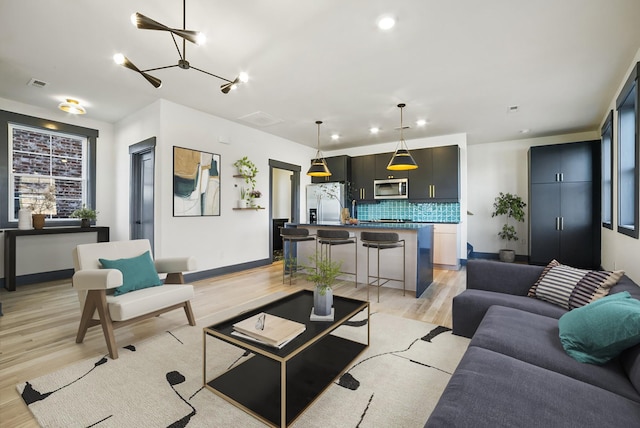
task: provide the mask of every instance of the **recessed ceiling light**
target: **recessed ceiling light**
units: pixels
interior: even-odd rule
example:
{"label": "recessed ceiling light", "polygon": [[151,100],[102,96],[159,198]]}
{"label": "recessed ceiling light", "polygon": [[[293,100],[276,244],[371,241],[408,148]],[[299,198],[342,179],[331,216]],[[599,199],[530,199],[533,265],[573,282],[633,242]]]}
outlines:
{"label": "recessed ceiling light", "polygon": [[395,26],[396,21],[394,17],[392,16],[387,15],[380,17],[377,22],[378,28],[385,31],[389,30]]}
{"label": "recessed ceiling light", "polygon": [[332,140],[338,140],[340,138],[339,134],[332,134],[331,137]]}
{"label": "recessed ceiling light", "polygon": [[416,123],[417,126],[425,126],[427,123],[427,121],[423,119],[419,119],[421,120],[417,120]]}
{"label": "recessed ceiling light", "polygon": [[373,128],[370,128],[370,133],[373,134],[377,134],[379,132],[379,128],[375,127],[371,127]]}
{"label": "recessed ceiling light", "polygon": [[59,104],[58,107],[61,110],[73,114],[85,114],[86,112],[85,108],[75,99],[67,98],[66,101]]}

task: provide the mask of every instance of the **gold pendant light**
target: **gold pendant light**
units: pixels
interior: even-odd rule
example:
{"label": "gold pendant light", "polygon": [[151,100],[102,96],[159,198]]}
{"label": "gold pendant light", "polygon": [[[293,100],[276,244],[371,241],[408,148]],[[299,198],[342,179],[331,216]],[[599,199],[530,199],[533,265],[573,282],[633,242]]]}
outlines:
{"label": "gold pendant light", "polygon": [[397,105],[400,109],[401,116],[400,129],[400,139],[395,152],[387,166],[388,171],[389,170],[397,171],[418,169],[418,166],[410,153],[403,136],[403,109],[406,105],[402,103]]}
{"label": "gold pendant light", "polygon": [[317,151],[315,156],[307,173],[307,175],[314,177],[326,177],[332,175],[320,150],[320,126],[322,123],[322,121],[316,121],[318,128],[317,147]]}

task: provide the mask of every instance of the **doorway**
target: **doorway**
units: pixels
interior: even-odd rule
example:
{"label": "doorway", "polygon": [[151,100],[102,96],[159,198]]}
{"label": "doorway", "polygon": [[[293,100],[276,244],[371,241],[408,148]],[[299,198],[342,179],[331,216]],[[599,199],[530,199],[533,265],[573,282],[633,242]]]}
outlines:
{"label": "doorway", "polygon": [[130,190],[130,239],[148,239],[151,245],[152,252],[154,249],[154,179],[156,138],[153,137],[129,147],[131,173]]}
{"label": "doorway", "polygon": [[300,204],[300,166],[269,159],[269,175],[270,197],[269,210],[270,232],[270,256],[271,262],[282,260],[282,242],[279,231],[279,227],[283,227],[286,222],[290,222],[295,223],[299,222]]}

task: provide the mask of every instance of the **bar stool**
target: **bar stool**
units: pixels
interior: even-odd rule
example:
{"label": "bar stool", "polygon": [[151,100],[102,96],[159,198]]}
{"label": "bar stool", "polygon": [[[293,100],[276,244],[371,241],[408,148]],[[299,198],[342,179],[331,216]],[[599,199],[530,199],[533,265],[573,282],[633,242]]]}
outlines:
{"label": "bar stool", "polygon": [[[283,250],[286,256],[283,260],[283,273],[282,280],[284,284],[287,265],[289,268],[289,284],[291,285],[293,276],[300,266],[305,267],[295,262],[295,257],[291,257],[294,248],[292,244],[308,241],[315,241],[315,236],[309,234],[309,230],[304,228],[292,228],[280,227],[280,235],[283,240]],[[288,242],[288,253],[286,243]]]}
{"label": "bar stool", "polygon": [[336,245],[355,244],[354,259],[354,265],[355,269],[354,272],[342,271],[340,272],[345,274],[354,275],[354,279],[357,289],[357,238],[354,234],[353,236],[346,230],[324,229],[318,229],[316,233],[316,252],[317,250],[317,245],[320,244],[320,257],[322,258],[327,257],[330,263],[331,261],[331,248]]}
{"label": "bar stool", "polygon": [[[367,247],[367,300],[369,300],[369,286],[375,284],[370,281],[371,278],[375,278],[375,282],[378,288],[378,295],[377,299],[379,304],[379,297],[380,287],[390,281],[395,281],[402,282],[403,286],[403,297],[406,290],[405,271],[405,263],[406,259],[405,240],[400,240],[398,233],[386,232],[361,232],[361,241],[364,247]],[[403,250],[402,275],[402,279],[385,277],[380,277],[380,251],[388,249],[400,248],[401,246]],[[371,247],[377,250],[377,276],[370,275],[369,270],[369,256]],[[381,284],[380,279],[386,280]]]}

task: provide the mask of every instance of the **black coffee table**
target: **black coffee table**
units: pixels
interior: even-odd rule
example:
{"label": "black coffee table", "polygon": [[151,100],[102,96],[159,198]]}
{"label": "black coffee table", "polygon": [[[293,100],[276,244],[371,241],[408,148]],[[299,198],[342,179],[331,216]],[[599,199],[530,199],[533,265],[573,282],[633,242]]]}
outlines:
{"label": "black coffee table", "polygon": [[[369,345],[369,302],[334,296],[334,322],[311,322],[309,318],[313,302],[313,291],[303,290],[203,329],[203,382],[205,387],[263,422],[275,427],[286,427],[295,421],[320,395]],[[305,324],[307,329],[281,349],[263,345],[231,335],[233,324],[261,312],[265,312]],[[255,355],[235,367],[212,379],[207,377],[206,361],[207,351],[207,337],[213,337],[249,351]],[[330,334],[337,328],[362,311],[366,311],[367,331],[366,343],[361,343]]]}

